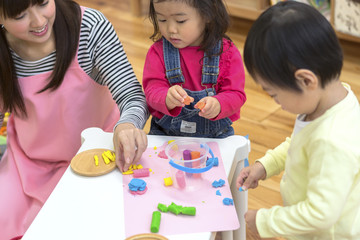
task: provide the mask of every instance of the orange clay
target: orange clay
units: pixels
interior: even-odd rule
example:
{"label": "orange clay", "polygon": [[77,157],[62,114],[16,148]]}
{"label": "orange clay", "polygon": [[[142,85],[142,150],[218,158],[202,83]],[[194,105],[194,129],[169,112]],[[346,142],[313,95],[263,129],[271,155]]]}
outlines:
{"label": "orange clay", "polygon": [[191,151],[191,160],[200,158],[201,155],[200,152],[196,151]]}
{"label": "orange clay", "polygon": [[0,135],[6,136],[7,134],[7,127],[6,126],[2,126],[0,129]]}
{"label": "orange clay", "polygon": [[205,102],[198,102],[197,105],[196,103],[194,107],[201,110],[205,107]]}
{"label": "orange clay", "polygon": [[190,105],[189,104],[194,101],[194,98],[193,98],[189,96],[187,96],[184,100],[184,102],[182,102],[186,105]]}

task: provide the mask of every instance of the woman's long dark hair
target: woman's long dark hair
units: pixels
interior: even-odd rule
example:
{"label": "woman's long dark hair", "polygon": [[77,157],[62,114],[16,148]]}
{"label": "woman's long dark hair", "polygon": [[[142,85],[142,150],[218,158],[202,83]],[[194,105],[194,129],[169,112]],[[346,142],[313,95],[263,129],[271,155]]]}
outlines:
{"label": "woman's long dark hair", "polygon": [[[43,89],[39,89],[38,94],[47,90],[54,91],[60,86],[67,70],[76,54],[79,40],[81,13],[80,6],[75,2],[71,0],[54,0],[56,7],[56,16],[53,27],[56,47],[56,62],[48,83]],[[27,116],[24,100],[18,80],[16,70],[12,56],[9,49],[9,45],[6,39],[4,30],[0,30],[0,93],[2,102],[1,109],[2,112],[8,111],[14,113]],[[30,6],[37,4],[42,4],[45,0],[0,0],[0,14],[5,18],[13,18],[25,10]]]}
{"label": "woman's long dark hair", "polygon": [[[207,22],[205,28],[204,37],[202,42],[200,45],[200,49],[204,51],[205,53],[210,54],[212,49],[215,47],[218,42],[224,38],[231,40],[226,34],[230,24],[230,18],[223,2],[223,0],[171,0],[174,1],[181,1],[196,9],[199,13]],[[157,18],[155,10],[153,4],[162,2],[167,0],[150,0],[149,18],[152,23],[154,27],[154,32],[150,38],[154,41],[160,40],[162,36],[160,32],[159,27],[157,23]],[[222,46],[219,54],[218,52],[216,55],[220,55],[223,50]]]}

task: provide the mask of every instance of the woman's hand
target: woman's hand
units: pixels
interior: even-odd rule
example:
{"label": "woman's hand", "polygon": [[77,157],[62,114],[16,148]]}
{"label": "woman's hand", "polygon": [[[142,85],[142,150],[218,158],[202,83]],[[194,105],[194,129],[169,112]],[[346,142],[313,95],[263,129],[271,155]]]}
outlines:
{"label": "woman's hand", "polygon": [[143,130],[136,128],[133,124],[127,123],[122,123],[115,127],[114,131],[113,140],[116,158],[116,163],[120,171],[123,172],[128,170],[130,165],[138,162],[143,154],[147,147],[147,138],[146,134]]}

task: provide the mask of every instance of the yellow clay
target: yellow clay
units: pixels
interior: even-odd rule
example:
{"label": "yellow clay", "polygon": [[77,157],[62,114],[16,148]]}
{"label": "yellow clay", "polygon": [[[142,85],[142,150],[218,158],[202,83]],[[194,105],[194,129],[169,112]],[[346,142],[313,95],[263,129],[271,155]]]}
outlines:
{"label": "yellow clay", "polygon": [[173,183],[172,179],[170,178],[172,177],[166,177],[168,178],[164,178],[164,182],[165,186],[171,186]]}
{"label": "yellow clay", "polygon": [[133,174],[133,171],[131,170],[129,170],[121,173],[124,175],[128,175]]}
{"label": "yellow clay", "polygon": [[98,166],[99,164],[99,160],[97,155],[94,155],[94,157],[95,165]]}
{"label": "yellow clay", "polygon": [[109,160],[114,161],[115,161],[115,159],[110,150],[106,150],[108,151],[104,151],[104,153],[108,158]]}
{"label": "yellow clay", "polygon": [[110,159],[108,159],[108,157],[103,153],[102,152],[102,157],[105,163],[105,164],[109,164],[110,163]]}

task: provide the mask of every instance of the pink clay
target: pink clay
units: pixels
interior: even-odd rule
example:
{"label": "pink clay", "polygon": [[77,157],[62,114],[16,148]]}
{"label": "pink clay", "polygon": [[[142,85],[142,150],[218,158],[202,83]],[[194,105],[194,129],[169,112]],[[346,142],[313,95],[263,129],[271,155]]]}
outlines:
{"label": "pink clay", "polygon": [[145,194],[148,188],[146,186],[145,189],[142,191],[137,190],[139,191],[133,191],[129,190],[131,194],[136,195],[141,195]]}
{"label": "pink clay", "polygon": [[159,152],[158,157],[166,159],[168,159],[167,155],[166,155],[164,150],[163,150]]}
{"label": "pink clay", "polygon": [[135,178],[148,177],[150,174],[149,168],[141,168],[143,169],[139,169],[133,170],[133,177]]}
{"label": "pink clay", "polygon": [[179,171],[176,172],[176,180],[179,187],[180,188],[184,188],[186,187],[185,176],[184,172],[179,170]]}

